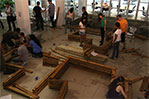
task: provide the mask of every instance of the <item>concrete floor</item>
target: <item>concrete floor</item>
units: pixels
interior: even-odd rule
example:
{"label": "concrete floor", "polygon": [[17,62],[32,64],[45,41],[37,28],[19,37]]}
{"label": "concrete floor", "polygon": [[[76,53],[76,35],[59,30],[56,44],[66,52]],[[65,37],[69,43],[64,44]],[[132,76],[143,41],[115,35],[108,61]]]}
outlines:
{"label": "concrete floor", "polygon": [[[103,99],[105,98],[105,94],[107,90],[107,86],[109,79],[104,75],[100,75],[93,73],[88,72],[73,68],[74,69],[70,68],[64,75],[62,79],[66,79],[70,80],[69,86],[70,85],[68,93],[65,98],[98,98]],[[142,58],[138,56],[135,56],[130,53],[120,53],[120,57],[119,58],[114,60],[108,59],[108,60],[105,64],[116,68],[116,73],[119,75],[123,75],[127,77],[132,78],[148,75],[149,75],[149,62],[148,58]],[[33,70],[33,74],[26,73],[26,75],[22,78],[17,81],[18,84],[31,91],[32,88],[49,72],[54,68],[50,67],[46,67],[42,66],[42,59],[30,57],[29,63],[24,67]],[[43,47],[43,51],[48,52],[52,48],[59,45],[68,45],[75,46],[79,47],[79,43],[75,42],[71,42],[67,40],[67,34],[64,34],[64,29],[63,27],[55,29],[47,28],[46,27],[44,31],[38,31],[38,33],[42,35],[41,38],[40,37]],[[141,54],[149,56],[148,45],[148,39],[147,41],[143,41],[139,39],[136,38],[131,40],[127,38],[127,48],[139,48],[141,53]],[[7,79],[10,75],[4,75],[0,72],[0,96],[3,96],[11,94],[13,99],[26,99],[26,98],[20,95],[15,93],[8,90],[3,89],[2,84],[3,81]],[[48,85],[39,95],[41,99],[54,99],[58,93],[57,91],[48,88]],[[141,86],[141,81],[138,81],[140,82],[134,84],[133,87],[134,94],[134,98],[140,99],[144,99],[143,97],[143,93],[139,92],[140,84]],[[98,45],[98,44],[100,37],[98,36],[86,35],[94,39],[94,44]],[[7,31],[6,26],[4,31],[0,29],[0,41],[2,37],[1,35],[5,32]],[[78,79],[75,78],[75,74],[77,74]],[[36,77],[40,78],[36,81],[35,79]],[[112,52],[112,48],[110,51],[110,56]],[[76,82],[80,82],[81,81],[80,85]],[[75,90],[80,89],[82,90],[77,91]],[[71,82],[72,79],[75,82]],[[122,45],[121,43],[121,47],[122,49]]]}

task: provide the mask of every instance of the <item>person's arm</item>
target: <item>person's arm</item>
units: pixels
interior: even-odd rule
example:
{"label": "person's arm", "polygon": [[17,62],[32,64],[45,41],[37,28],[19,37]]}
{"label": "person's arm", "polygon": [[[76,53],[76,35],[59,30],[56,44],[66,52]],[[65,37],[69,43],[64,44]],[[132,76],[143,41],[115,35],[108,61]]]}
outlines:
{"label": "person's arm", "polygon": [[75,13],[73,11],[73,21],[75,18]]}
{"label": "person's arm", "polygon": [[125,92],[124,91],[123,87],[121,86],[119,86],[119,90],[122,95],[123,95],[125,99],[127,99],[127,96]]}
{"label": "person's arm", "polygon": [[45,10],[40,9],[42,10],[40,10],[41,13],[46,11],[46,7]]}
{"label": "person's arm", "polygon": [[114,38],[113,42],[114,44],[116,40],[118,36],[119,35],[115,34],[115,38]]}
{"label": "person's arm", "polygon": [[128,23],[127,21],[126,28],[126,32],[125,32],[127,35],[128,27]]}
{"label": "person's arm", "polygon": [[65,15],[65,19],[66,18],[69,12],[69,9]]}
{"label": "person's arm", "polygon": [[104,30],[106,33],[106,20],[103,22],[105,23],[104,26]]}

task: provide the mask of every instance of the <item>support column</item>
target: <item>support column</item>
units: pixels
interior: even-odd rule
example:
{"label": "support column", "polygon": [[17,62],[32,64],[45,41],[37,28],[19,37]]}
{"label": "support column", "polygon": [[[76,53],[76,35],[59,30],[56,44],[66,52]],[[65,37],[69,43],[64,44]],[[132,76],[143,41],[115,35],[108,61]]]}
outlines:
{"label": "support column", "polygon": [[61,26],[64,25],[64,19],[65,5],[65,0],[56,0],[56,13],[58,9],[58,7],[60,7],[58,20],[57,21],[57,26]]}
{"label": "support column", "polygon": [[22,31],[27,35],[31,33],[30,18],[29,13],[28,0],[15,0],[16,12],[18,26],[21,30]]}
{"label": "support column", "polygon": [[[87,7],[87,0],[79,0],[79,4],[78,13],[79,16],[82,16],[82,8],[83,6]],[[86,9],[87,9],[87,8],[86,7]]]}
{"label": "support column", "polygon": [[139,8],[140,4],[140,0],[138,0],[137,11],[136,9],[135,21],[137,19]]}

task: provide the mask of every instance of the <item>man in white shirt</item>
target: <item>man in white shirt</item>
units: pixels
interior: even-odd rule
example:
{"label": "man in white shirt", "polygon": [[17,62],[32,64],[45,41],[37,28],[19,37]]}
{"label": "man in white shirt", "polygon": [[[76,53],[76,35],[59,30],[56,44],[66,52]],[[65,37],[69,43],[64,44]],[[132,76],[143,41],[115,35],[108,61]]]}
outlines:
{"label": "man in white shirt", "polygon": [[119,44],[121,40],[121,36],[122,30],[120,28],[120,23],[116,22],[115,25],[115,27],[118,29],[114,32],[113,37],[113,43],[112,41],[113,45],[113,53],[111,57],[109,58],[114,59],[115,55],[115,51],[116,53],[116,58],[118,58],[119,54]]}
{"label": "man in white shirt", "polygon": [[6,9],[5,13],[7,14],[7,21],[9,29],[8,31],[11,31],[11,23],[12,23],[14,31],[15,31],[16,28],[13,18],[14,11],[13,10],[9,5],[10,4],[6,3]]}

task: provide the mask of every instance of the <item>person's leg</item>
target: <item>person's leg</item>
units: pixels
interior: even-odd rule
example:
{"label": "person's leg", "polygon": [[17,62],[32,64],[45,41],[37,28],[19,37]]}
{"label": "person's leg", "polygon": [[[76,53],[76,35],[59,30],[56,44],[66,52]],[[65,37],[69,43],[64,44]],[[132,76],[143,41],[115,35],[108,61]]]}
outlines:
{"label": "person's leg", "polygon": [[39,18],[36,18],[36,25],[38,31],[39,29]]}
{"label": "person's leg", "polygon": [[104,28],[101,28],[101,37],[100,46],[103,45],[104,39]]}
{"label": "person's leg", "polygon": [[52,27],[56,27],[54,25],[54,16],[50,16],[51,24],[52,22]]}
{"label": "person's leg", "polygon": [[68,23],[68,18],[65,18],[66,23],[65,24],[65,33],[67,33]]}
{"label": "person's leg", "polygon": [[44,30],[43,18],[41,16],[40,21],[42,30]]}
{"label": "person's leg", "polygon": [[119,56],[119,42],[117,42],[116,49],[116,58],[120,57]]}
{"label": "person's leg", "polygon": [[10,16],[7,16],[7,21],[9,29],[8,31],[11,31],[11,27],[10,20],[11,22],[10,18],[11,20]]}
{"label": "person's leg", "polygon": [[124,31],[121,35],[121,41],[123,44],[123,49],[125,49],[125,34]]}
{"label": "person's leg", "polygon": [[14,32],[16,29],[15,22],[13,21],[11,21],[13,26]]}
{"label": "person's leg", "polygon": [[114,59],[115,55],[116,46],[116,42],[113,47],[113,52],[111,58]]}
{"label": "person's leg", "polygon": [[2,27],[3,30],[4,28],[4,26],[0,18],[0,23]]}
{"label": "person's leg", "polygon": [[72,32],[72,19],[70,19],[70,32]]}

